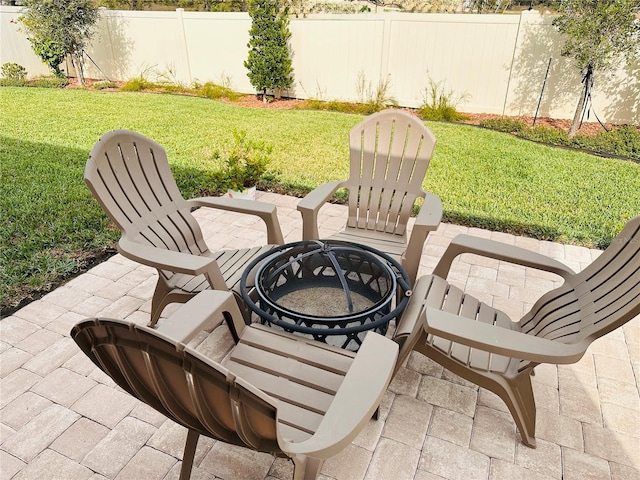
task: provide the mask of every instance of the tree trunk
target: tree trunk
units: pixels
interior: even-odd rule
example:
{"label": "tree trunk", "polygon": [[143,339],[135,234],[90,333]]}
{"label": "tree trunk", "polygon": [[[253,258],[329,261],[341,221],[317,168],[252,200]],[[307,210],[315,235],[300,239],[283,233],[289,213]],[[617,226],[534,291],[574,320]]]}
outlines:
{"label": "tree trunk", "polygon": [[587,66],[587,71],[583,79],[584,87],[581,95],[579,99],[573,119],[572,124],[568,133],[569,138],[573,138],[580,126],[582,120],[586,102],[590,92],[592,84],[593,72],[591,65]]}
{"label": "tree trunk", "polygon": [[73,65],[76,71],[76,75],[78,80],[82,86],[86,86],[86,81],[84,75],[84,71],[82,59],[82,54],[78,55],[71,55]]}

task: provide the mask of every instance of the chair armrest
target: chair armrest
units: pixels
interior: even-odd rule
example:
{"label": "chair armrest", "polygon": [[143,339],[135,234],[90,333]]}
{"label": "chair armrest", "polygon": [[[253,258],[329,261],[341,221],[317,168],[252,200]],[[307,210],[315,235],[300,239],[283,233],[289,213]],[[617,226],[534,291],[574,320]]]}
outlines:
{"label": "chair armrest", "polygon": [[277,210],[275,205],[253,200],[239,199],[234,199],[223,197],[200,197],[186,201],[193,206],[200,206],[218,209],[259,216],[265,223],[267,228],[267,243],[274,245],[280,245],[284,244],[284,238],[282,233],[277,215]]}
{"label": "chair armrest", "polygon": [[521,265],[551,272],[563,277],[565,280],[574,275],[574,271],[562,263],[544,255],[515,246],[487,239],[466,235],[458,235],[453,240],[444,253],[433,272],[433,274],[446,279],[453,260],[459,255],[465,253],[475,254]]}
{"label": "chair armrest", "polygon": [[159,248],[134,242],[122,236],[118,243],[118,251],[124,256],[136,262],[162,270],[191,275],[197,275],[204,274],[207,278],[210,284],[213,289],[226,290],[227,288],[224,278],[215,259],[204,256],[201,256]]}
{"label": "chair armrest", "polygon": [[338,453],[352,441],[370,419],[381,401],[389,383],[397,360],[398,345],[390,339],[369,331],[366,337],[329,408],[314,435],[303,442],[295,443],[279,439],[280,446],[285,453],[306,455],[318,459],[326,459]]}
{"label": "chair armrest", "polygon": [[415,268],[415,273],[409,275],[412,280],[415,280],[424,244],[429,233],[430,232],[437,229],[441,221],[442,215],[442,203],[438,196],[432,193],[427,193],[422,206],[416,218],[408,243],[407,248],[403,256],[403,265],[407,270]]}
{"label": "chair armrest", "polygon": [[234,295],[230,291],[206,290],[201,292],[179,308],[176,312],[166,319],[162,319],[156,326],[155,331],[159,332],[177,342],[186,344],[199,332],[212,325],[217,326],[226,320],[233,334],[240,336],[245,326],[243,318]]}
{"label": "chair armrest", "polygon": [[307,194],[297,205],[297,210],[301,212],[303,223],[303,240],[312,240],[319,239],[318,224],[317,217],[320,209],[336,191],[337,189],[343,187],[344,181],[334,181],[319,186]]}
{"label": "chair armrest", "polygon": [[160,269],[174,272],[195,275],[203,274],[208,268],[211,263],[216,263],[215,259],[201,256],[154,247],[129,240],[125,237],[121,237],[118,243],[118,251],[124,256],[139,263]]}
{"label": "chair armrest", "polygon": [[428,333],[481,350],[510,357],[539,363],[568,364],[577,362],[584,354],[586,347],[580,343],[572,344],[567,344],[488,324],[430,307],[427,307],[423,315],[423,324]]}

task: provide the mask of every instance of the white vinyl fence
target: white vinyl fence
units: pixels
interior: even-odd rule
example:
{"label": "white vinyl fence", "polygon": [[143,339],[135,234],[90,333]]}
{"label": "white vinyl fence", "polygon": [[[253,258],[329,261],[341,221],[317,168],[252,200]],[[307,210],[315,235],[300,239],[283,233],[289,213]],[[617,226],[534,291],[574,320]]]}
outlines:
{"label": "white vinyl fence", "polygon": [[[311,15],[305,18],[292,18],[290,24],[295,85],[286,95],[291,97],[357,101],[376,91],[380,81],[389,81],[389,93],[401,106],[418,107],[425,99],[425,91],[435,81],[452,99],[459,99],[458,111],[512,115],[534,115],[540,100],[539,115],[557,118],[572,118],[580,92],[581,75],[570,62],[560,56],[562,39],[551,25],[552,17],[529,10],[519,15],[428,14],[403,13]],[[159,76],[189,85],[194,81],[224,83],[241,92],[253,93],[243,63],[246,58],[250,19],[247,13],[215,13],[187,12],[180,9],[170,12],[103,11],[88,53],[87,76],[94,78],[126,80],[141,74],[152,80]],[[633,65],[609,75],[597,75],[592,98],[593,112],[604,122],[640,124],[640,65]],[[33,53],[17,19],[20,14],[20,7],[0,7],[0,63],[15,62],[24,66],[30,75],[47,74],[47,69]],[[541,91],[547,77],[543,96]]]}

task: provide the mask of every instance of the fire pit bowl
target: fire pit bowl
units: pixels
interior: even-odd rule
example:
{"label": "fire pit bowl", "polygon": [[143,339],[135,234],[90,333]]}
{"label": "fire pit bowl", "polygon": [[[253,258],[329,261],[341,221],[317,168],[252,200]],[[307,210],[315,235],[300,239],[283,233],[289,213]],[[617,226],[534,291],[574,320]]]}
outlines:
{"label": "fire pit bowl", "polygon": [[[391,320],[402,313],[411,293],[408,275],[396,260],[383,253],[362,244],[325,240],[321,241],[303,241],[277,247],[254,260],[246,269],[241,280],[241,294],[248,307],[260,317],[262,323],[356,352],[361,345],[367,330],[373,330],[384,335]],[[255,281],[255,295],[249,296],[249,281]]]}

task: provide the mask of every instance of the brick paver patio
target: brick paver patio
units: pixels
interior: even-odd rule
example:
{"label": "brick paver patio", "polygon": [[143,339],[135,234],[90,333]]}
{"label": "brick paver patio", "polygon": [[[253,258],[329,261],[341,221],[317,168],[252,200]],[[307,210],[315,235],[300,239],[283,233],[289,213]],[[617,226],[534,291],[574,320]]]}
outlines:
{"label": "brick paver patio", "polygon": [[[538,409],[537,429],[538,449],[531,449],[521,444],[514,424],[501,399],[464,381],[420,355],[413,354],[392,383],[382,403],[380,420],[371,422],[343,453],[326,462],[320,479],[415,480],[446,479],[640,479],[640,318],[594,343],[580,363],[567,366],[539,366],[533,379]],[[81,353],[68,334],[75,322],[90,316],[114,317],[147,324],[156,272],[117,255],[0,322],[0,470],[2,479],[178,479],[186,431],[119,389]],[[518,319],[540,294],[558,284],[557,276],[481,258],[465,256],[455,264],[449,279]],[[291,462],[200,437],[192,479],[291,479]],[[493,238],[550,255],[577,270],[591,262],[600,251],[446,224],[428,238],[420,268],[421,274],[430,273],[451,238],[460,232]],[[212,250],[265,243],[267,237],[258,220],[203,208],[196,212]],[[260,199],[276,204],[286,242],[301,240],[301,219],[295,208],[297,198],[261,192]],[[324,206],[321,232],[327,235],[342,225],[345,206]],[[203,334],[193,341],[204,351],[216,350],[217,354],[230,345],[228,337],[220,338],[219,329],[208,337]],[[166,308],[166,316],[178,306]]]}

